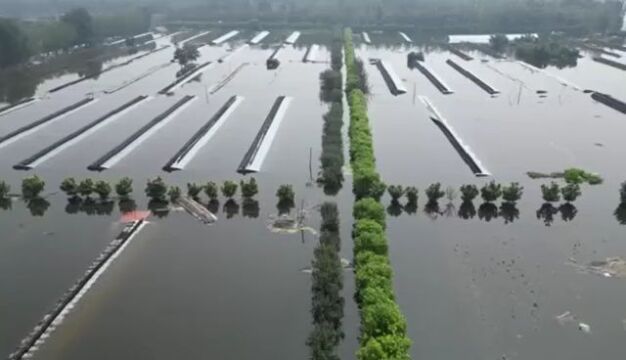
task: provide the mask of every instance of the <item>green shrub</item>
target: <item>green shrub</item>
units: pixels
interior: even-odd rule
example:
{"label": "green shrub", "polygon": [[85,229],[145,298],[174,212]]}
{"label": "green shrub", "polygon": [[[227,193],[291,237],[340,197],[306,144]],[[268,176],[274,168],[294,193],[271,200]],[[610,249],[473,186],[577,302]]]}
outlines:
{"label": "green shrub", "polygon": [[484,201],[487,202],[493,202],[500,198],[502,195],[502,188],[500,184],[496,184],[495,181],[492,181],[482,187],[481,190],[481,195]]}
{"label": "green shrub", "polygon": [[182,190],[177,186],[173,186],[169,188],[168,195],[169,197],[171,202],[175,202],[179,200],[182,195]]}
{"label": "green shrub", "polygon": [[112,191],[112,189],[109,183],[103,180],[100,180],[95,183],[93,187],[93,191],[99,196],[101,200],[105,200],[108,199]]}
{"label": "green shrub", "polygon": [[228,181],[225,181],[221,188],[222,194],[227,198],[232,198],[236,193],[238,188],[238,184],[232,181],[226,180]]}
{"label": "green shrub", "polygon": [[576,201],[577,198],[582,195],[581,189],[579,184],[575,183],[569,183],[561,189],[561,193],[563,197],[563,199],[567,202],[572,202]]}
{"label": "green shrub", "polygon": [[505,201],[511,203],[515,203],[520,200],[523,194],[523,187],[518,184],[520,183],[514,182],[508,186],[504,186],[502,189],[502,196],[504,200]]}
{"label": "green shrub", "polygon": [[11,188],[9,184],[4,181],[0,181],[0,200],[5,200],[8,198]]}
{"label": "green shrub", "polygon": [[441,198],[445,196],[445,192],[441,190],[441,184],[439,183],[434,183],[429,186],[425,191],[427,197],[429,201],[429,202],[433,203],[438,201]]}
{"label": "green shrub", "polygon": [[406,193],[408,201],[408,205],[409,204],[417,205],[419,194],[419,192],[417,188],[412,186],[410,186],[406,188]]}
{"label": "green shrub", "polygon": [[551,182],[550,185],[542,184],[541,187],[543,197],[544,201],[549,202],[556,202],[560,200],[560,189],[559,185],[555,182]]}
{"label": "green shrub", "polygon": [[122,198],[127,198],[133,191],[133,186],[132,188],[133,180],[128,177],[123,177],[115,186],[115,190],[118,196]]}
{"label": "green shrub", "polygon": [[470,184],[466,185],[462,185],[460,188],[462,202],[471,202],[479,195],[479,191],[476,185]]}
{"label": "green shrub", "polygon": [[380,336],[392,335],[401,336],[406,333],[406,321],[400,310],[398,305],[392,300],[382,296],[378,301],[372,304],[362,307],[361,312],[361,337],[363,341]]}
{"label": "green shrub", "polygon": [[197,199],[201,192],[202,192],[203,188],[202,186],[195,183],[187,183],[187,192],[188,196],[194,199]]}
{"label": "green shrub", "polygon": [[384,206],[375,200],[371,198],[365,198],[356,202],[353,209],[353,215],[355,220],[369,219],[375,221],[379,224],[384,228],[386,227],[385,212]]}
{"label": "green shrub", "polygon": [[397,202],[406,192],[406,190],[400,185],[391,185],[387,187],[387,191],[391,197],[393,202]]}
{"label": "green shrub", "polygon": [[165,202],[168,188],[164,181],[161,177],[156,177],[156,178],[148,180],[145,191],[146,196],[150,198],[155,203],[161,203]]}
{"label": "green shrub", "polygon": [[280,204],[281,203],[288,203],[293,204],[295,200],[295,193],[293,189],[292,185],[281,185],[278,189],[276,193],[276,195],[279,199]]}
{"label": "green shrub", "polygon": [[82,196],[86,197],[90,197],[90,196],[94,191],[94,183],[92,179],[88,178],[81,181],[78,186],[78,191]]}
{"label": "green shrub", "polygon": [[218,187],[216,183],[214,182],[209,182],[205,185],[204,189],[205,193],[209,198],[209,199],[214,200],[218,198]]}
{"label": "green shrub", "polygon": [[249,181],[247,183],[243,180],[240,181],[241,192],[243,197],[247,199],[251,199],[252,198],[256,195],[258,194],[259,190],[257,183],[254,177],[251,177]]}
{"label": "green shrub", "polygon": [[69,177],[69,178],[64,179],[60,186],[60,190],[64,192],[68,196],[73,198],[77,196],[78,194],[78,185],[73,177]]}

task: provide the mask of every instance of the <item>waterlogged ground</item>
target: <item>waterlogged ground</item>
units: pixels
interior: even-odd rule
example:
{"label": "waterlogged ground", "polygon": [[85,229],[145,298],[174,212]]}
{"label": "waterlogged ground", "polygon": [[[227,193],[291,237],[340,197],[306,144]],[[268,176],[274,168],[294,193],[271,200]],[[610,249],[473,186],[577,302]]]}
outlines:
{"label": "waterlogged ground", "polygon": [[[476,201],[473,208],[462,207],[458,195],[426,213],[423,194],[415,215],[391,207],[387,226],[398,301],[407,318],[413,358],[431,359],[587,359],[598,354],[611,358],[624,353],[624,280],[582,273],[572,262],[582,264],[615,256],[626,257],[622,227],[613,215],[619,199],[617,188],[626,175],[619,159],[626,149],[621,138],[626,126],[624,115],[596,102],[575,87],[605,92],[622,99],[626,72],[593,62],[587,53],[576,68],[538,72],[511,60],[497,61],[476,53],[470,63],[438,48],[427,48],[425,63],[455,94],[443,95],[419,72],[406,67],[406,52],[424,48],[404,46],[399,35],[370,33],[374,46],[360,46],[356,53],[365,61],[371,87],[370,110],[378,169],[389,184],[415,185],[422,190],[435,181],[455,188],[464,183],[482,184],[492,178],[477,179],[429,117],[420,97],[427,97],[498,182],[519,181],[526,190],[516,209],[493,212]],[[36,354],[39,359],[145,359],[198,358],[243,359],[307,358],[306,338],[311,330],[309,275],[301,271],[309,267],[317,240],[313,233],[277,234],[267,228],[277,212],[275,190],[281,184],[294,184],[297,206],[307,210],[307,225],[319,229],[318,205],[327,199],[339,203],[343,258],[352,259],[350,232],[352,199],[349,180],[337,197],[325,197],[310,178],[309,156],[314,179],[319,167],[324,106],[319,99],[319,73],[328,67],[329,51],[323,46],[314,65],[301,63],[308,43],[323,43],[330,38],[304,32],[297,45],[283,48],[278,55],[281,65],[275,72],[266,70],[265,61],[290,31],[275,31],[258,46],[244,45],[255,33],[243,32],[222,46],[201,46],[199,63],[232,55],[168,97],[156,93],[175,79],[178,65],[169,63],[173,49],[164,50],[50,95],[48,90],[79,77],[75,73],[44,81],[37,88],[37,104],[0,116],[0,134],[5,134],[94,93],[97,101],[0,150],[1,176],[17,190],[24,173],[12,170],[14,164],[140,94],[152,98],[31,171],[45,178],[52,193],[66,175],[114,180],[126,175],[135,179],[135,196],[139,209],[147,208],[142,192],[145,179],[159,174],[172,184],[240,179],[235,170],[278,95],[294,97],[257,179],[260,184],[259,211],[219,203],[216,224],[207,228],[182,211],[171,210],[166,218],[153,217]],[[122,228],[117,204],[103,215],[69,214],[64,194],[51,193],[44,216],[31,216],[42,209],[15,199],[12,210],[0,210],[0,250],[0,310],[9,317],[0,326],[0,350],[8,354]],[[564,206],[549,225],[536,214],[541,205],[540,181],[527,178],[525,171],[558,171],[574,165],[602,174],[603,185],[585,188],[575,210]],[[190,105],[113,167],[99,174],[87,171],[86,167],[186,94],[197,96]],[[234,94],[245,99],[184,171],[168,174],[160,170],[169,158]],[[354,289],[352,273],[346,270],[343,295],[346,301],[345,338],[339,349],[342,359],[351,359],[357,347],[358,316],[352,297]],[[379,57],[391,64],[409,91],[400,97],[391,95],[378,70],[366,60]],[[502,92],[493,98],[444,62],[450,58]],[[243,69],[221,90],[211,95],[212,87],[245,62]],[[229,30],[216,30],[193,41],[202,44],[220,36]],[[558,322],[556,317],[568,311],[575,319]],[[580,322],[590,325],[590,334],[577,329]],[[156,47],[171,44],[170,38],[161,38]],[[178,41],[200,32],[178,34]],[[113,60],[121,63],[142,53]]]}

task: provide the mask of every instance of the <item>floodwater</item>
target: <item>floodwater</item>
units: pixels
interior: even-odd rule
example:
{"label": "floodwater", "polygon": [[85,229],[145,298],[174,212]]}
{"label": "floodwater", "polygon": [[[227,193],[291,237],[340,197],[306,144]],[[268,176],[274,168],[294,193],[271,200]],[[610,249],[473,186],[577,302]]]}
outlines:
{"label": "floodwater", "polygon": [[[178,65],[169,63],[174,48],[160,51],[50,95],[46,91],[79,76],[71,73],[38,84],[39,103],[0,116],[0,134],[5,134],[92,94],[97,101],[0,150],[1,175],[18,193],[21,177],[33,172],[47,180],[50,204],[43,216],[33,217],[24,203],[15,199],[12,210],[0,210],[0,250],[0,310],[9,317],[0,326],[0,350],[8,354],[73,283],[122,228],[117,204],[103,215],[66,214],[66,198],[55,190],[66,176],[115,180],[127,175],[133,178],[138,209],[145,209],[144,180],[157,175],[184,188],[188,182],[240,180],[236,170],[277,96],[286,95],[293,99],[260,172],[253,176],[259,181],[258,212],[220,199],[217,224],[208,227],[175,208],[165,217],[150,216],[148,223],[39,349],[36,359],[143,359],[202,358],[237,359],[306,359],[306,340],[311,328],[310,275],[301,270],[310,266],[317,238],[310,232],[288,234],[271,232],[267,226],[277,213],[275,192],[280,184],[293,184],[298,208],[306,209],[308,227],[319,229],[318,206],[324,201],[337,201],[340,213],[343,258],[351,259],[352,194],[349,176],[337,197],[326,197],[315,183],[321,149],[322,117],[327,108],[319,99],[319,73],[330,66],[327,47],[320,48],[319,63],[303,64],[307,44],[330,40],[304,31],[297,45],[279,51],[280,68],[266,71],[265,61],[291,30],[274,31],[258,46],[244,45],[255,33],[245,31],[221,46],[201,46],[199,63],[232,55],[167,96],[156,93],[175,79]],[[626,178],[620,159],[626,149],[622,139],[626,126],[624,115],[592,100],[589,94],[561,84],[555,77],[623,99],[626,72],[593,62],[586,54],[576,68],[532,70],[513,60],[499,61],[474,52],[475,61],[467,62],[446,51],[428,47],[425,64],[455,93],[443,96],[420,72],[406,68],[406,53],[421,48],[403,45],[399,35],[371,32],[373,46],[360,46],[356,53],[364,60],[371,87],[369,109],[378,168],[388,184],[414,185],[422,190],[435,181],[455,188],[464,183],[482,184],[492,178],[500,182],[519,181],[526,189],[516,211],[491,212],[476,199],[474,211],[461,206],[458,195],[440,201],[438,211],[425,212],[423,191],[417,213],[388,217],[388,231],[397,299],[407,319],[413,359],[587,359],[598,354],[614,358],[624,353],[625,289],[620,280],[580,273],[570,262],[586,263],[615,256],[626,257],[623,228],[612,214],[619,203],[618,185]],[[557,172],[573,165],[598,173],[606,180],[601,186],[583,186],[583,196],[575,204],[577,213],[557,213],[549,226],[535,214],[542,205],[540,185],[546,181],[528,179],[526,171]],[[151,98],[27,173],[12,170],[13,165],[140,94]],[[86,167],[187,94],[196,96],[190,105],[110,169],[96,174]],[[160,168],[233,94],[245,98],[207,145],[203,147],[183,171],[167,174]],[[430,118],[420,97],[427,97],[493,177],[478,180]],[[346,303],[343,329],[346,335],[339,350],[342,359],[355,358],[359,324],[352,273],[345,271],[343,295]],[[385,59],[405,83],[407,94],[394,97],[369,58]],[[501,92],[492,97],[444,62],[450,58]],[[212,87],[245,62],[243,69],[217,93],[209,94]],[[194,40],[204,44],[231,30],[212,29],[211,33]],[[569,311],[576,321],[561,323],[555,317]],[[578,322],[589,324],[591,333],[578,330]],[[161,38],[156,47],[171,44],[169,38]],[[207,30],[179,35],[179,40]],[[114,60],[121,64],[137,54]],[[377,46],[390,37],[393,45]]]}

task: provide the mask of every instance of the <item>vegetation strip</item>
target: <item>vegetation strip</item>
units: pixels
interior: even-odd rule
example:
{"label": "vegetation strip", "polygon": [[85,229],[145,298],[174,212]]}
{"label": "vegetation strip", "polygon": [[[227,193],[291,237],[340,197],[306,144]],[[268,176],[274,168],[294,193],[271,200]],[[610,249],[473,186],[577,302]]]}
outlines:
{"label": "vegetation strip", "polygon": [[387,63],[383,60],[377,60],[376,65],[383,77],[391,93],[396,96],[402,94],[406,94],[407,90],[404,86],[401,79],[398,76],[391,65]]}
{"label": "vegetation strip", "polygon": [[108,266],[121,252],[138,231],[144,226],[144,221],[140,220],[126,224],[122,231],[107,247],[92,264],[85,273],[65,294],[62,298],[49,313],[44,316],[34,329],[21,343],[16,351],[9,355],[9,360],[18,360],[32,357],[42,341],[49,336],[52,331],[58,326],[69,311],[91,286]]}
{"label": "vegetation strip", "polygon": [[453,91],[449,89],[449,87],[442,82],[438,77],[427,68],[420,63],[419,61],[415,61],[413,65],[442,93],[447,95],[453,93]]}
{"label": "vegetation strip", "polygon": [[241,64],[236,68],[222,80],[213,86],[209,92],[210,96],[216,93],[226,86],[244,67],[250,65],[248,64],[250,63],[246,62]]}
{"label": "vegetation strip", "polygon": [[5,115],[11,112],[27,106],[30,105],[35,102],[36,98],[32,97],[30,98],[24,99],[14,104],[11,104],[0,108],[0,116]]}
{"label": "vegetation strip", "polygon": [[209,69],[208,68],[209,65],[213,64],[210,60],[204,63],[197,66],[187,74],[180,77],[176,80],[162,89],[157,93],[161,94],[168,94],[177,88],[183,85],[202,72]]}
{"label": "vegetation strip", "polygon": [[251,173],[260,171],[261,166],[265,158],[277,131],[290,103],[291,98],[284,96],[279,96],[275,101],[270,111],[250,147],[244,156],[237,170],[241,174]]}
{"label": "vegetation strip", "polygon": [[468,146],[464,145],[458,136],[444,118],[443,118],[438,111],[425,96],[420,96],[421,101],[423,102],[427,109],[431,114],[431,119],[440,129],[444,134],[464,161],[475,175],[481,177],[490,175],[476,158],[472,151]]}
{"label": "vegetation strip", "polygon": [[622,70],[626,71],[626,64],[608,59],[602,57],[596,56],[592,58],[592,59],[597,62],[616,68]]}
{"label": "vegetation strip", "polygon": [[469,79],[476,84],[485,91],[491,95],[499,94],[499,91],[495,89],[473,74],[456,63],[450,59],[445,62],[452,67],[464,76]]}
{"label": "vegetation strip", "polygon": [[[373,147],[373,141],[367,114],[366,97],[360,89],[364,84],[355,83],[347,87],[350,107],[350,155],[353,172],[353,191],[358,201],[354,205],[353,214],[356,222],[353,227],[354,257],[356,291],[355,298],[359,307],[361,320],[360,345],[357,355],[358,360],[388,359],[401,360],[410,360],[409,350],[411,343],[406,334],[406,321],[396,301],[393,286],[393,274],[388,255],[388,245],[385,233],[386,224],[384,207],[379,200],[386,188],[376,169]],[[357,79],[363,82],[358,73],[351,32],[348,28],[344,36],[346,69],[349,84]]]}
{"label": "vegetation strip", "polygon": [[320,228],[319,244],[315,249],[312,263],[311,286],[312,299],[311,304],[311,313],[313,320],[313,328],[308,337],[307,344],[310,350],[310,360],[322,360],[339,359],[337,352],[339,344],[344,337],[344,333],[342,329],[342,321],[344,314],[344,300],[341,293],[343,288],[343,270],[342,261],[339,254],[341,247],[338,210],[336,203],[323,203],[320,209],[322,220]]}
{"label": "vegetation strip", "polygon": [[253,45],[257,45],[267,37],[270,33],[269,31],[262,31],[255,35],[249,42],[249,44]]}
{"label": "vegetation strip", "polygon": [[109,67],[101,71],[91,75],[85,76],[75,80],[66,83],[49,90],[49,93],[54,93],[66,88],[77,84],[84,81],[95,78],[105,73],[130,64],[135,61],[143,58],[165,49],[170,47],[170,45],[166,45],[159,48],[149,51],[145,53],[132,58],[122,63],[116,64]]}
{"label": "vegetation strip", "polygon": [[239,31],[233,30],[223,35],[218,38],[213,40],[211,43],[214,45],[218,45],[223,43],[239,34]]}
{"label": "vegetation strip", "polygon": [[626,103],[615,98],[610,95],[596,92],[592,92],[591,96],[593,99],[622,113],[626,115]]}
{"label": "vegetation strip", "polygon": [[37,166],[68,147],[80,141],[83,137],[87,136],[96,131],[102,126],[106,125],[106,122],[117,118],[134,106],[147,99],[147,96],[139,96],[134,99],[115,109],[83,127],[59,140],[26,159],[13,166],[14,169],[19,170],[29,170]]}
{"label": "vegetation strip", "polygon": [[176,112],[181,111],[183,106],[187,104],[196,97],[195,96],[187,95],[181,99],[168,109],[156,117],[133,134],[132,135],[89,166],[88,169],[92,171],[101,171],[107,169],[116,163],[129,153],[133,148],[131,145],[137,146],[153,133],[166,124],[167,120],[173,118]]}
{"label": "vegetation strip", "polygon": [[299,38],[301,34],[302,33],[298,31],[294,31],[294,32],[290,34],[288,38],[284,41],[285,44],[292,45],[296,43]]}
{"label": "vegetation strip", "polygon": [[449,45],[445,47],[447,50],[457,56],[466,61],[470,61],[474,60],[474,58],[467,54],[463,52],[453,45]]}
{"label": "vegetation strip", "polygon": [[73,104],[48,115],[41,119],[24,126],[9,133],[1,137],[0,138],[0,148],[6,146],[35,131],[39,128],[55,120],[58,120],[81,108],[94,101],[94,98],[89,97],[81,100]]}
{"label": "vegetation strip", "polygon": [[199,149],[205,145],[223,124],[228,117],[243,100],[243,97],[232,96],[186,143],[166,164],[162,169],[169,172],[177,170],[182,170],[193,158]]}

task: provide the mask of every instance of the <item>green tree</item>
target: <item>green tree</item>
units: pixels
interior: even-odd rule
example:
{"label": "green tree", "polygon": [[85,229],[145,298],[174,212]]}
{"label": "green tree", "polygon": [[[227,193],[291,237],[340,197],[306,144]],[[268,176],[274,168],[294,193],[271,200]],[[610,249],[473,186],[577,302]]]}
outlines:
{"label": "green tree", "polygon": [[497,52],[500,53],[504,52],[509,44],[509,41],[506,35],[502,34],[496,34],[491,36],[489,42],[492,49]]}
{"label": "green tree", "polygon": [[276,193],[276,195],[281,203],[289,203],[293,204],[295,201],[295,193],[292,186],[290,185],[281,185],[278,189]]}
{"label": "green tree", "polygon": [[73,198],[77,196],[78,194],[78,185],[73,177],[69,177],[69,178],[64,179],[60,186],[60,190],[64,192],[68,197]]}
{"label": "green tree", "polygon": [[216,200],[218,197],[218,187],[216,183],[212,182],[209,182],[205,185],[204,190],[206,195],[212,200]]}
{"label": "green tree", "polygon": [[180,187],[176,186],[171,186],[168,192],[169,197],[171,202],[175,202],[179,200],[182,195],[182,191],[181,191]]}
{"label": "green tree", "polygon": [[111,185],[107,182],[103,180],[100,180],[95,183],[93,190],[99,196],[101,200],[105,200],[108,199],[112,191]]}
{"label": "green tree", "polygon": [[391,185],[387,187],[387,191],[391,197],[393,202],[398,202],[398,201],[406,192],[402,185]]}
{"label": "green tree", "polygon": [[577,198],[582,195],[581,189],[579,184],[573,183],[571,183],[561,188],[561,193],[563,197],[564,200],[569,203],[576,201]]}
{"label": "green tree", "polygon": [[123,177],[115,186],[115,190],[118,196],[122,198],[128,198],[129,196],[133,191],[133,185],[132,187],[133,182],[132,179],[131,179],[127,177]]}
{"label": "green tree", "polygon": [[0,181],[0,200],[4,200],[8,199],[8,196],[10,192],[10,185],[4,181]]}
{"label": "green tree", "polygon": [[188,196],[194,199],[197,199],[203,189],[203,187],[195,183],[188,183],[187,186],[187,192]]}
{"label": "green tree", "polygon": [[556,202],[560,200],[560,189],[559,185],[555,182],[551,182],[550,185],[543,184],[541,185],[541,189],[544,201],[549,202]]}
{"label": "green tree", "polygon": [[419,194],[419,192],[417,188],[412,186],[410,186],[406,188],[406,193],[408,201],[408,205],[409,204],[417,205]]}
{"label": "green tree", "polygon": [[520,183],[514,182],[508,186],[504,186],[502,189],[502,196],[505,202],[513,203],[513,204],[520,200],[523,194],[523,187],[518,184]]}
{"label": "green tree", "polygon": [[174,55],[174,61],[178,62],[182,69],[186,69],[189,65],[193,63],[199,58],[200,54],[197,48],[191,44],[187,44],[182,47],[175,50]]}
{"label": "green tree", "polygon": [[94,31],[92,18],[88,11],[84,8],[75,8],[66,13],[61,17],[61,21],[73,27],[76,34],[75,44],[78,45],[84,44],[91,45],[94,39]]}
{"label": "green tree", "polygon": [[434,183],[429,186],[425,191],[427,197],[430,203],[434,203],[438,201],[441,198],[445,196],[445,192],[441,189],[441,184],[439,183]]}
{"label": "green tree", "polygon": [[231,198],[236,194],[238,188],[238,184],[232,181],[226,180],[228,181],[225,181],[221,188],[222,193],[225,197],[230,199]]}
{"label": "green tree", "polygon": [[254,177],[252,177],[247,183],[243,180],[240,181],[241,192],[243,197],[247,199],[250,199],[254,197],[259,191],[258,185]]}
{"label": "green tree", "polygon": [[31,199],[39,197],[40,193],[44,190],[45,186],[45,182],[40,178],[36,175],[25,177],[22,182],[22,194],[25,199]]}
{"label": "green tree", "polygon": [[147,196],[157,203],[161,203],[166,202],[166,195],[168,191],[168,188],[164,181],[161,177],[156,177],[156,178],[148,180],[145,191],[146,196]]}
{"label": "green tree", "polygon": [[94,191],[94,183],[92,179],[88,178],[81,181],[78,186],[78,190],[79,194],[85,197],[90,197],[90,196]]}
{"label": "green tree", "polygon": [[27,37],[25,35],[14,21],[0,18],[0,68],[2,68],[18,64],[26,60],[30,54]]}
{"label": "green tree", "polygon": [[353,212],[354,219],[357,220],[369,219],[374,221],[381,225],[384,229],[386,227],[385,212],[384,206],[377,201],[371,198],[366,198],[357,201],[354,205]]}
{"label": "green tree", "polygon": [[502,195],[502,187],[500,184],[496,184],[495,181],[492,181],[482,187],[481,190],[481,195],[484,201],[490,203],[495,201],[501,197]]}
{"label": "green tree", "polygon": [[479,191],[476,185],[470,184],[466,185],[462,185],[460,188],[462,202],[471,202],[479,195]]}

